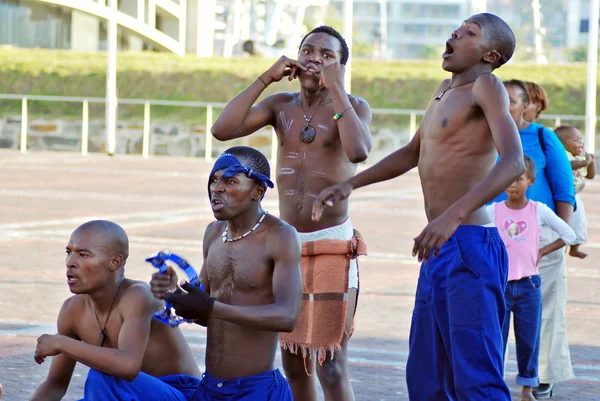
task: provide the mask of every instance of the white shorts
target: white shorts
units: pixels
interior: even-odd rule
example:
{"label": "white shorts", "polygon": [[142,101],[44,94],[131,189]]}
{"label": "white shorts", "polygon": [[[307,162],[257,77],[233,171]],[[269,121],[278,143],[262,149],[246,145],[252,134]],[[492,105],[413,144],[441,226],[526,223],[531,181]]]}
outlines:
{"label": "white shorts", "polygon": [[[300,239],[302,243],[310,241],[314,241],[326,239],[351,240],[354,234],[354,230],[350,218],[347,218],[345,222],[339,225],[312,232],[304,233],[298,233]],[[356,259],[350,259],[349,276],[349,288],[358,288],[358,268]]]}

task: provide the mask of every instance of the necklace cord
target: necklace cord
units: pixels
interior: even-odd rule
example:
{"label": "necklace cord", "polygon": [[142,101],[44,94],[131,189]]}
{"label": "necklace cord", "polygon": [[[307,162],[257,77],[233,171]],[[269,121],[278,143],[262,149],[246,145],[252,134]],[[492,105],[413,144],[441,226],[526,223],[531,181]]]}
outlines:
{"label": "necklace cord", "polygon": [[95,306],[93,306],[93,310],[99,327],[101,331],[101,335],[104,335],[104,332],[111,313],[116,300],[119,294],[121,288],[125,280],[124,278],[119,285],[117,292],[112,302],[106,319],[105,318],[104,327],[100,327],[100,322],[97,314]]}
{"label": "necklace cord", "polygon": [[303,112],[306,125],[304,126],[308,126],[314,116],[321,106],[326,103],[329,99],[327,99],[327,98],[320,103],[319,104],[310,116],[311,117],[306,117],[306,113],[305,110],[302,105],[300,98],[298,98],[298,102]]}

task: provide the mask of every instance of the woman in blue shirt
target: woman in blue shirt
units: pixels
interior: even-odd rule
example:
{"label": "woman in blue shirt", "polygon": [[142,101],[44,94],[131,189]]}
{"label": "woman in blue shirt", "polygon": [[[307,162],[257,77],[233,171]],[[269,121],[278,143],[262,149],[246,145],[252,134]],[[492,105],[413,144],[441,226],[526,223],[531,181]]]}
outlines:
{"label": "woman in blue shirt", "polygon": [[[524,115],[530,102],[528,88],[524,82],[517,80],[504,81],[510,99],[510,112],[519,130],[524,154],[533,159],[538,170],[534,184],[527,191],[528,198],[545,204],[569,224],[575,201],[575,197],[572,170],[565,149],[553,131],[537,123],[525,121]],[[554,383],[570,379],[574,377],[566,334],[566,260],[564,248],[544,256],[539,262],[539,273],[542,279],[542,320],[539,365],[540,386],[534,390],[533,395],[538,399],[551,398],[553,391]],[[555,233],[546,227],[542,227],[541,247],[555,240]],[[506,200],[506,194],[502,194],[495,201]]]}

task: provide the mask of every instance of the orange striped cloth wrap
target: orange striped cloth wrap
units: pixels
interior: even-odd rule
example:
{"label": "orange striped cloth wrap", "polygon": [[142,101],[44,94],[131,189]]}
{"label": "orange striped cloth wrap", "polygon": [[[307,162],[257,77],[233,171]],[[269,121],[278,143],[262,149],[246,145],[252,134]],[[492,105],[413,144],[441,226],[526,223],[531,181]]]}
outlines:
{"label": "orange striped cloth wrap", "polygon": [[306,242],[302,243],[301,269],[303,281],[303,294],[300,313],[294,329],[291,333],[280,333],[280,346],[294,354],[301,352],[304,358],[308,356],[316,360],[321,364],[325,361],[328,350],[333,355],[333,351],[341,349],[341,343],[345,332],[348,298],[348,279],[350,260],[366,254],[366,246],[358,232],[354,229],[354,237],[349,240],[326,239]]}

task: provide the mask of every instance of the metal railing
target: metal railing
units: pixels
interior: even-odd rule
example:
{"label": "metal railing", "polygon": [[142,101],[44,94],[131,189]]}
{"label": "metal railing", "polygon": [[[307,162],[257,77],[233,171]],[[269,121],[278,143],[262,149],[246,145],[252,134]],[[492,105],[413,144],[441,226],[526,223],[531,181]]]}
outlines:
{"label": "metal railing", "polygon": [[[212,161],[213,138],[210,134],[210,130],[213,124],[213,109],[223,108],[226,103],[187,101],[179,101],[144,99],[118,99],[119,104],[144,105],[144,111],[142,137],[142,156],[147,159],[150,155],[150,144],[151,106],[168,106],[185,107],[206,108],[206,127],[204,158],[208,161]],[[27,152],[28,128],[28,101],[73,102],[82,104],[81,155],[88,155],[89,117],[89,103],[105,103],[106,98],[90,97],[74,97],[56,96],[0,94],[0,99],[21,101],[20,152]],[[409,134],[411,139],[417,131],[417,116],[424,116],[424,110],[391,109],[372,109],[373,115],[409,115]],[[542,115],[539,120],[554,120],[554,126],[562,125],[562,120],[585,121],[585,115]],[[272,129],[271,140],[271,158],[273,162],[276,154],[277,146],[276,132]]]}

